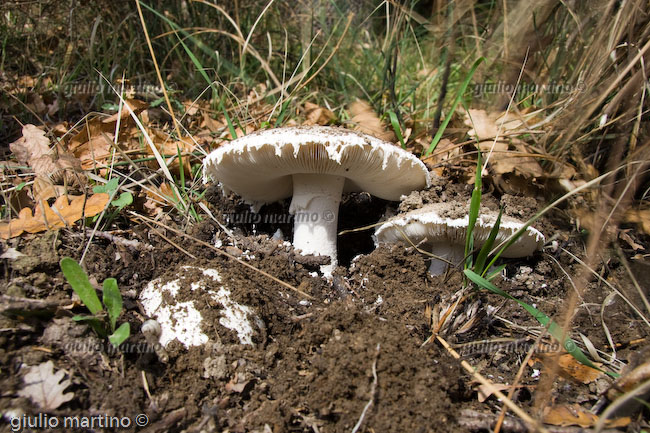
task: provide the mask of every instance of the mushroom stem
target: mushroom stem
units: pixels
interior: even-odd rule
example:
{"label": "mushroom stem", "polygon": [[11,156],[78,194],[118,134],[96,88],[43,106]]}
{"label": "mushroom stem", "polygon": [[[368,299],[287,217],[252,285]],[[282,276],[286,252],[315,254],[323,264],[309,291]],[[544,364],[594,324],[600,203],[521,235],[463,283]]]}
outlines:
{"label": "mushroom stem", "polygon": [[462,261],[465,255],[464,252],[464,245],[455,245],[447,241],[448,242],[435,242],[431,244],[430,251],[433,255],[447,260],[448,262],[441,260],[434,258],[431,259],[431,263],[429,269],[430,274],[434,276],[441,275],[446,272],[450,265],[449,262],[456,265]]}
{"label": "mushroom stem", "polygon": [[320,268],[325,276],[330,276],[337,265],[337,228],[338,212],[345,178],[340,176],[319,174],[293,174],[293,196],[289,210],[294,216],[294,237],[293,244],[296,250],[301,250],[303,254],[324,255],[331,257],[331,263]]}

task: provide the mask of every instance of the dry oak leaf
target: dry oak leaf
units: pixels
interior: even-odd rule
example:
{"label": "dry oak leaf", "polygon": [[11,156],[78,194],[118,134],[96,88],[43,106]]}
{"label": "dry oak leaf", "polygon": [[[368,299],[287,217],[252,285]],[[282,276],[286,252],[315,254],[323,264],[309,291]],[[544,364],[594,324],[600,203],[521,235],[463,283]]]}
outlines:
{"label": "dry oak leaf", "polygon": [[[600,418],[596,415],[587,411],[577,404],[572,405],[559,405],[548,407],[544,410],[543,422],[547,424],[562,426],[578,425],[584,428],[594,426]],[[613,419],[608,419],[605,424],[607,427],[623,427],[628,425],[632,420],[628,417]]]}
{"label": "dry oak leaf", "polygon": [[101,121],[106,124],[115,122],[119,119],[123,120],[131,117],[130,110],[124,105],[128,105],[135,114],[137,115],[148,107],[148,103],[140,100],[134,99],[126,99],[122,108],[119,112],[112,115],[106,118]]}
{"label": "dry oak leaf", "polygon": [[[565,378],[576,380],[584,384],[589,384],[605,374],[600,371],[580,363],[570,354],[566,353],[557,358],[557,365],[560,367],[559,374]],[[555,354],[548,354],[540,353],[534,360],[540,362],[546,366],[549,366],[555,362]],[[600,363],[595,363],[596,366],[600,366]]]}
{"label": "dry oak leaf", "polygon": [[357,100],[350,105],[349,110],[351,120],[355,125],[354,130],[374,136],[385,141],[392,142],[396,141],[395,133],[387,129],[367,101]]}
{"label": "dry oak leaf", "polygon": [[479,141],[484,141],[489,140],[490,144],[499,133],[499,137],[518,131],[525,132],[527,123],[533,117],[535,113],[523,113],[519,114],[508,112],[489,113],[484,110],[476,109],[469,109],[464,114],[464,123],[471,128],[467,134],[475,138]]}
{"label": "dry oak leaf", "polygon": [[91,196],[86,200],[84,196],[75,197],[72,202],[68,202],[68,197],[64,195],[58,198],[51,208],[45,201],[41,201],[32,216],[32,210],[28,208],[23,208],[19,213],[18,218],[13,219],[8,223],[0,223],[0,238],[7,239],[21,235],[23,232],[32,233],[36,233],[50,229],[61,228],[72,224],[84,216],[89,217],[99,214],[105,207],[108,203],[110,198],[109,194],[103,193],[99,193]]}
{"label": "dry oak leaf", "polygon": [[309,102],[305,102],[304,109],[306,120],[302,125],[327,125],[334,121],[336,117],[333,112],[326,108],[318,106],[319,105]]}
{"label": "dry oak leaf", "polygon": [[30,367],[29,372],[24,376],[23,380],[25,384],[24,388],[17,393],[21,396],[28,398],[35,404],[41,408],[49,411],[57,409],[61,405],[69,401],[74,398],[74,393],[70,392],[66,393],[63,392],[71,383],[69,379],[63,380],[65,373],[63,370],[53,371],[53,362],[49,361],[38,365]]}
{"label": "dry oak leaf", "polygon": [[23,125],[22,133],[22,137],[10,144],[10,149],[21,164],[28,164],[32,166],[31,160],[32,161],[42,156],[49,154],[50,150],[50,141],[46,136],[45,132],[34,125],[30,124]]}

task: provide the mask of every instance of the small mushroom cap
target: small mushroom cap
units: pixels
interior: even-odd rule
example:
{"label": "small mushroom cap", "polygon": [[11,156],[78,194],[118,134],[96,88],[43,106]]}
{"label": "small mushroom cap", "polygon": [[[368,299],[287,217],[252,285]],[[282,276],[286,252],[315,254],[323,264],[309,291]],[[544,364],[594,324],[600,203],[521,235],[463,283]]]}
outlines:
{"label": "small mushroom cap", "polygon": [[235,140],[215,150],[204,159],[204,179],[220,181],[225,192],[233,191],[251,203],[269,203],[293,196],[292,174],[318,173],[346,177],[343,192],[364,191],[383,199],[398,200],[401,195],[430,185],[429,173],[424,164],[412,154],[394,145],[370,136],[341,128],[318,126],[292,127],[258,131]]}
{"label": "small mushroom cap", "polygon": [[[426,238],[428,242],[448,242],[452,244],[464,244],[469,222],[469,206],[456,202],[430,204],[418,209],[390,219],[376,229],[375,236],[377,244],[384,243],[405,242],[404,235],[416,244]],[[503,257],[512,258],[529,256],[544,245],[545,239],[542,233],[532,227],[528,227],[524,233],[502,254]],[[484,212],[480,211],[474,230],[474,247],[480,247],[488,239],[489,234],[497,219],[498,213],[491,211]],[[498,245],[524,226],[524,223],[506,215],[502,215],[499,232],[495,240],[494,246]]]}

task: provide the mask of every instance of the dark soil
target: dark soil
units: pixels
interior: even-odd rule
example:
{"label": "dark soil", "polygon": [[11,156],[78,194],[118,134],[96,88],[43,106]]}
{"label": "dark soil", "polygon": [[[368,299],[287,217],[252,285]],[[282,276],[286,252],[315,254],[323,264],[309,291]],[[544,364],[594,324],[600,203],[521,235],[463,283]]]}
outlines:
{"label": "dark soil", "polygon": [[[270,238],[278,228],[286,235],[291,234],[291,222],[252,224],[243,222],[229,224],[233,238],[209,220],[191,227],[190,234],[309,294],[308,298],[204,246],[162,228],[157,229],[184,252],[141,224],[120,235],[141,242],[137,249],[95,236],[84,259],[85,268],[98,288],[106,277],[115,277],[124,296],[125,311],[119,322],[129,321],[133,334],[119,352],[71,317],[84,311],[61,274],[58,263],[63,255],[79,259],[87,243],[80,232],[67,230],[10,240],[2,247],[18,249],[25,256],[4,260],[3,313],[0,317],[0,367],[2,371],[0,405],[6,421],[15,414],[98,415],[130,417],[147,414],[147,427],[129,427],[118,431],[178,432],[351,432],[359,422],[359,432],[458,432],[470,428],[461,411],[470,408],[497,414],[501,406],[494,397],[478,405],[475,384],[459,363],[435,342],[431,341],[432,315],[457,301],[464,283],[458,270],[441,277],[430,277],[425,255],[402,245],[374,247],[370,230],[340,238],[341,264],[330,283],[315,274],[319,261],[297,257],[288,244]],[[464,291],[469,294],[440,333],[485,376],[497,383],[512,383],[526,351],[478,346],[474,343],[502,338],[531,343],[534,339],[526,330],[541,326],[519,306],[492,294]],[[584,239],[546,219],[536,226],[556,243],[530,259],[509,261],[504,276],[496,278],[495,285],[552,316],[560,313],[578,267],[561,248],[580,256]],[[204,320],[199,331],[210,337],[207,344],[187,348],[176,341],[166,346],[167,361],[149,346],[139,328],[147,318],[138,297],[145,286],[156,277],[166,282],[180,278],[182,301],[194,301]],[[251,345],[241,344],[236,333],[220,324],[221,308],[205,290],[191,290],[191,284],[202,272],[189,266],[218,270],[222,280],[211,288],[228,287],[233,301],[251,308],[261,321]],[[50,360],[69,377],[74,398],[53,411],[44,411],[20,395],[25,368]],[[605,322],[618,347],[617,359],[624,362],[640,349],[635,340],[647,338],[648,328],[619,296],[606,306]],[[606,354],[611,352],[601,318],[601,307],[609,291],[594,281],[586,291],[573,326]],[[375,223],[383,216],[397,213],[398,206],[359,194],[346,197],[341,210],[341,228],[353,228]],[[595,403],[612,382],[603,377],[587,385],[559,378],[552,396],[556,402]],[[402,212],[438,200],[468,200],[472,188],[438,182],[428,191],[411,195],[398,208]],[[537,205],[533,199],[485,196],[484,205],[493,210],[504,204],[506,213],[523,219],[533,214]],[[213,189],[206,196],[214,204],[213,213],[221,221],[250,209],[244,204]],[[604,278],[615,281],[638,307],[642,305],[620,262],[612,258],[603,269]],[[526,409],[532,404],[539,377],[527,369],[514,400]],[[635,261],[633,268],[646,291],[648,265]],[[286,202],[264,210],[270,215],[286,211]],[[25,298],[44,303],[35,306],[18,302]],[[532,368],[544,369],[537,358]],[[117,431],[99,428],[82,431]],[[482,424],[488,430],[493,419]]]}

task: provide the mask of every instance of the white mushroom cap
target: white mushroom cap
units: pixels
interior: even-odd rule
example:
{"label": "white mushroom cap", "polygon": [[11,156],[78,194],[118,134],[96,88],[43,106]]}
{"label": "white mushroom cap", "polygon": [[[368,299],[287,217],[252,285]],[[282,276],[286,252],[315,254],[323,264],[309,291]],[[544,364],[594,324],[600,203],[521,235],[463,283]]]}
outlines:
{"label": "white mushroom cap", "polygon": [[[375,232],[376,244],[383,243],[406,242],[405,235],[414,245],[425,239],[432,248],[434,254],[441,256],[454,263],[458,263],[464,256],[464,248],[469,220],[469,209],[468,205],[452,202],[428,204],[419,209],[394,217],[377,228]],[[524,233],[511,245],[503,252],[502,257],[511,258],[523,257],[531,255],[543,246],[545,239],[542,233],[532,227],[528,227]],[[498,213],[490,211],[479,213],[474,230],[474,247],[481,247],[488,238],[490,232],[496,221]],[[495,240],[494,246],[498,245],[524,226],[524,223],[503,214],[500,224],[499,231]],[[445,263],[434,259],[430,269],[434,275],[441,274],[447,267]]]}
{"label": "white mushroom cap", "polygon": [[424,164],[412,154],[394,145],[371,136],[337,127],[305,126],[261,130],[232,141],[209,154],[204,160],[203,174],[206,181],[210,179],[220,182],[225,192],[235,192],[249,203],[258,204],[270,203],[293,196],[293,174],[326,174],[345,177],[344,192],[367,192],[385,200],[399,200],[400,196],[430,185],[430,177]]}
{"label": "white mushroom cap", "polygon": [[336,267],[336,234],[338,210],[342,192],[366,191],[382,199],[397,200],[403,195],[430,185],[429,173],[424,164],[415,156],[399,147],[370,136],[341,128],[317,126],[281,128],[259,131],[235,140],[213,151],[204,161],[204,180],[212,179],[220,182],[224,192],[234,191],[246,201],[256,206],[293,196],[290,212],[296,216],[294,223],[294,247],[306,254],[329,255],[332,260],[331,264],[321,269],[327,274]]}

